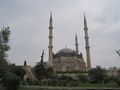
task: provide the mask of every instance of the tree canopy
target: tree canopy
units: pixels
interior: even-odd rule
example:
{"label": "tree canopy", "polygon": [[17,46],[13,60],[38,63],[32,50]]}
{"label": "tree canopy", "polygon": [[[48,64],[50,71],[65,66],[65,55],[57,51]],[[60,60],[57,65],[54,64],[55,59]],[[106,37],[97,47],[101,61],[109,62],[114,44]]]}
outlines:
{"label": "tree canopy", "polygon": [[88,74],[90,79],[90,82],[95,83],[99,83],[103,81],[106,75],[106,73],[104,69],[103,69],[99,66],[97,66],[97,67],[90,70],[89,70]]}
{"label": "tree canopy", "polygon": [[7,55],[6,53],[10,48],[8,44],[9,41],[10,31],[9,27],[3,27],[0,31],[0,77],[3,75],[7,68],[8,64],[6,59]]}

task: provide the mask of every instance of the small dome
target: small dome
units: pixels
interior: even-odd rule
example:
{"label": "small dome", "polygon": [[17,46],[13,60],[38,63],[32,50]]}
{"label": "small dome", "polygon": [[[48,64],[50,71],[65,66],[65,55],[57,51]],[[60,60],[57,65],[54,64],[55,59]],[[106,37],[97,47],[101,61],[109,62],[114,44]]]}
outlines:
{"label": "small dome", "polygon": [[60,50],[55,54],[63,54],[61,53],[67,54],[72,53],[76,53],[76,51],[72,49],[68,48],[64,48]]}

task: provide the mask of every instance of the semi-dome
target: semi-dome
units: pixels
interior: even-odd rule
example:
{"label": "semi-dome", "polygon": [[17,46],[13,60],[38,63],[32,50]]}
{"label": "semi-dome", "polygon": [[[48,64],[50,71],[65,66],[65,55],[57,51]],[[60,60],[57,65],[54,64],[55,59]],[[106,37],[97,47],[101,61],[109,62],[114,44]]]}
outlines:
{"label": "semi-dome", "polygon": [[76,51],[72,49],[68,48],[64,48],[60,50],[55,54],[59,54],[64,53],[64,54],[71,53],[76,53]]}

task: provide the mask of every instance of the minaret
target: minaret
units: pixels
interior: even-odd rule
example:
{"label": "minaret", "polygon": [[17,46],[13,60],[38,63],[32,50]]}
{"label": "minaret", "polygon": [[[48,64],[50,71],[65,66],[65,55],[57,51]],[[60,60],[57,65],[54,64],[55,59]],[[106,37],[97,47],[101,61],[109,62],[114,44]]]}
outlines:
{"label": "minaret", "polygon": [[53,38],[52,33],[53,29],[52,22],[52,13],[50,14],[49,27],[49,47],[48,45],[49,51],[49,65],[52,66],[53,64],[53,53],[52,48],[53,50],[52,40]]}
{"label": "minaret", "polygon": [[89,41],[88,30],[87,23],[85,15],[84,16],[84,26],[85,38],[85,43],[86,47],[85,45],[86,50],[86,54],[87,64],[87,70],[90,70],[91,69],[91,65],[90,54],[90,50]]}
{"label": "minaret", "polygon": [[75,41],[76,53],[78,54],[79,53],[78,46],[78,42],[77,33],[75,36]]}

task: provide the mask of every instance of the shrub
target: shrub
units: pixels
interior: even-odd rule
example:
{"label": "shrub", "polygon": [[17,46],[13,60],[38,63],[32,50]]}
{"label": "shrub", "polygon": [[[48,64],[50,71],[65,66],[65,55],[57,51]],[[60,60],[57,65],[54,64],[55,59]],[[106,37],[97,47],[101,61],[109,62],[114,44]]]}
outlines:
{"label": "shrub", "polygon": [[117,85],[120,86],[120,77],[118,77],[116,81]]}
{"label": "shrub", "polygon": [[100,83],[104,81],[104,79],[107,75],[105,69],[104,69],[99,66],[95,67],[97,68],[92,68],[92,69],[88,71],[88,73],[90,80],[91,83]]}
{"label": "shrub", "polygon": [[14,74],[10,72],[6,73],[3,79],[4,86],[5,86],[7,90],[17,90],[20,84],[20,80],[19,77]]}
{"label": "shrub", "polygon": [[87,76],[82,74],[80,74],[78,75],[79,81],[83,82],[87,82]]}
{"label": "shrub", "polygon": [[63,74],[57,79],[60,80],[65,80],[69,81],[73,80],[73,78],[69,76]]}
{"label": "shrub", "polygon": [[113,82],[114,82],[118,79],[117,78],[116,76],[108,76],[110,77],[105,77],[104,79],[104,83]]}
{"label": "shrub", "polygon": [[106,77],[105,79],[104,77],[104,83],[106,83],[106,84],[111,81],[111,78],[110,77]]}
{"label": "shrub", "polygon": [[72,81],[68,82],[67,86],[70,87],[76,87],[80,84],[79,83],[78,81]]}

